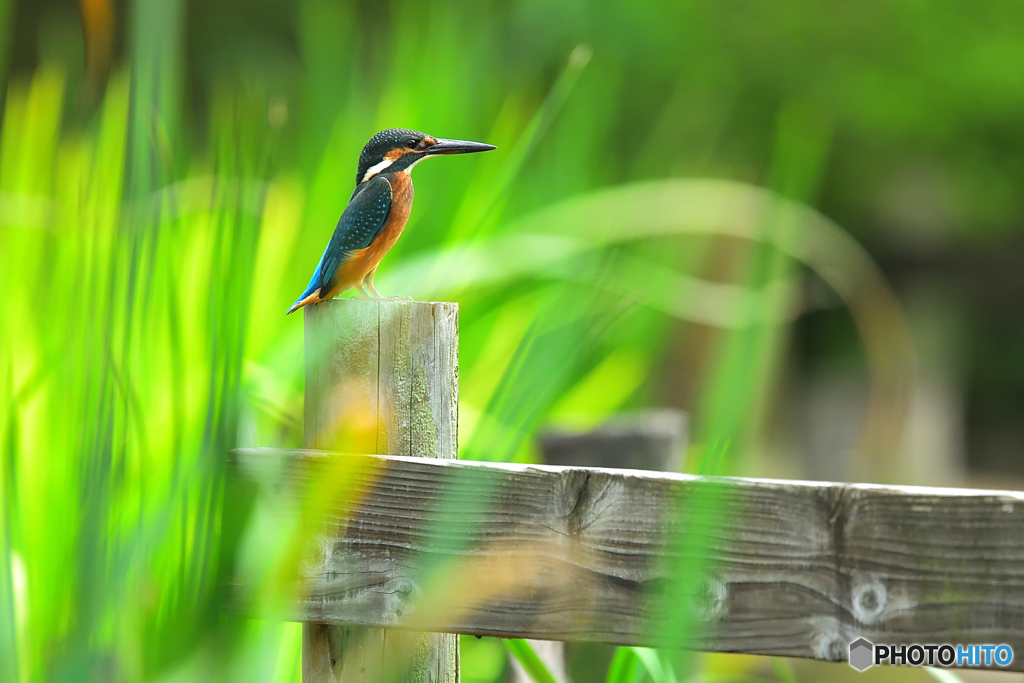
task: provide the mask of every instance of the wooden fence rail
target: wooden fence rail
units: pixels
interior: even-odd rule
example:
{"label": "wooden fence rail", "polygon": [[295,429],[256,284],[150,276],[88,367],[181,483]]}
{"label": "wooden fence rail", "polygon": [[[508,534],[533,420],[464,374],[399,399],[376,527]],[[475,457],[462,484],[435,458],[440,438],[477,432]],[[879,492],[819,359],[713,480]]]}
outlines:
{"label": "wooden fence rail", "polygon": [[[885,643],[1005,643],[1024,654],[1024,493],[745,479],[714,479],[642,471],[476,463],[434,459],[329,454],[324,452],[253,449],[234,452],[228,508],[284,523],[301,516],[316,535],[298,570],[298,587],[281,616],[298,621],[454,633],[655,646],[684,646],[703,650],[845,660],[850,642],[858,637]],[[699,567],[689,592],[666,600],[674,571]],[[247,609],[256,587],[240,576],[235,583],[240,609]],[[683,643],[668,636],[679,620],[696,625]],[[324,481],[339,481],[346,495],[324,495]],[[1020,657],[1010,668],[1024,670]]]}

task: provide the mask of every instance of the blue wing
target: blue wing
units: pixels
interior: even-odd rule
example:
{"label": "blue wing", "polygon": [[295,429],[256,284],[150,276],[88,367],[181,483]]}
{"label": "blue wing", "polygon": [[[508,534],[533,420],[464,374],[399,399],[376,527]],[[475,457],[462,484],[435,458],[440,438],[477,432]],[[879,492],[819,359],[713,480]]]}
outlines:
{"label": "blue wing", "polygon": [[302,301],[318,290],[326,294],[332,287],[339,268],[354,251],[368,247],[384,229],[389,216],[392,203],[392,187],[385,177],[377,176],[358,188],[343,213],[305,291],[298,298],[289,313]]}

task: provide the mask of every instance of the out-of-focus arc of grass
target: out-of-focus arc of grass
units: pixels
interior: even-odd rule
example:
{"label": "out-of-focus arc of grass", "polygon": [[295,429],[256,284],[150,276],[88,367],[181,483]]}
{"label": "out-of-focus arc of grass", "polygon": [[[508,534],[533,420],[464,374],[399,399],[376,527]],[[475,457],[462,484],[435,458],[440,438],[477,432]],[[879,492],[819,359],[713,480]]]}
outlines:
{"label": "out-of-focus arc of grass", "polygon": [[[861,333],[873,381],[862,446],[874,458],[873,477],[884,478],[891,474],[886,467],[899,448],[913,370],[913,351],[901,310],[882,274],[863,248],[832,221],[807,206],[786,200],[756,186],[724,180],[683,179],[647,182],[590,193],[528,215],[503,228],[500,235],[462,247],[451,247],[406,260],[381,279],[392,290],[413,292],[422,297],[457,296],[475,287],[496,286],[525,277],[581,280],[684,320],[722,328],[742,328],[762,321],[783,325],[804,312],[796,295],[798,281],[789,279],[769,285],[790,291],[788,296],[699,279],[635,258],[610,272],[603,270],[588,277],[588,267],[578,258],[615,244],[671,235],[725,236],[757,241],[772,237],[771,246],[802,263],[827,282],[848,305]],[[767,217],[794,226],[792,230],[764,232],[760,229]],[[779,310],[779,300],[788,304]]]}

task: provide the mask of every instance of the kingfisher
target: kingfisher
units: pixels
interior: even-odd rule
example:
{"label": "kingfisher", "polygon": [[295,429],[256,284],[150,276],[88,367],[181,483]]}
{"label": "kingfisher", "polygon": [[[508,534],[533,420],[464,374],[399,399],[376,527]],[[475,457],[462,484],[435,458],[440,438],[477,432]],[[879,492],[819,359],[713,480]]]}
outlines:
{"label": "kingfisher", "polygon": [[493,145],[471,141],[437,138],[418,131],[397,128],[382,131],[373,136],[362,150],[357,169],[355,189],[305,290],[288,310],[288,314],[308,304],[322,302],[355,287],[364,298],[384,298],[374,287],[373,280],[378,264],[400,237],[406,225],[413,201],[413,185],[410,172],[420,161],[433,156],[481,152],[496,149]]}

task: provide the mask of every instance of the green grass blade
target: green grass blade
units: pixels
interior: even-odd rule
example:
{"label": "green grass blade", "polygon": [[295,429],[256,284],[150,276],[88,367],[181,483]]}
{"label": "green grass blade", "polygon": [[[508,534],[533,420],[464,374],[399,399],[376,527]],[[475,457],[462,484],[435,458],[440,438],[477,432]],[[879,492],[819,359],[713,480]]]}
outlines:
{"label": "green grass blade", "polygon": [[10,537],[10,519],[14,507],[10,502],[12,498],[6,483],[9,478],[6,472],[0,472],[0,494],[4,494],[0,502],[0,679],[10,681],[19,681],[18,672],[17,629],[17,599],[14,575],[16,557],[11,546]]}
{"label": "green grass blade", "polygon": [[672,667],[671,663],[656,650],[648,648],[636,647],[632,647],[631,649],[642,664],[654,683],[678,683]]}
{"label": "green grass blade", "polygon": [[559,683],[536,653],[528,641],[521,639],[507,639],[503,640],[505,646],[535,683]]}
{"label": "green grass blade", "polygon": [[616,649],[615,654],[609,666],[606,679],[606,683],[634,683],[637,681],[641,663],[633,649],[628,647],[620,647]]}
{"label": "green grass blade", "polygon": [[776,657],[770,658],[773,671],[776,677],[780,683],[798,683],[797,678],[789,662],[784,659]]}
{"label": "green grass blade", "polygon": [[564,106],[584,69],[592,57],[592,49],[586,45],[579,45],[572,52],[564,70],[512,149],[507,159],[494,178],[480,173],[465,194],[466,198],[453,221],[448,241],[461,241],[473,234],[497,207],[536,149],[559,112]]}

